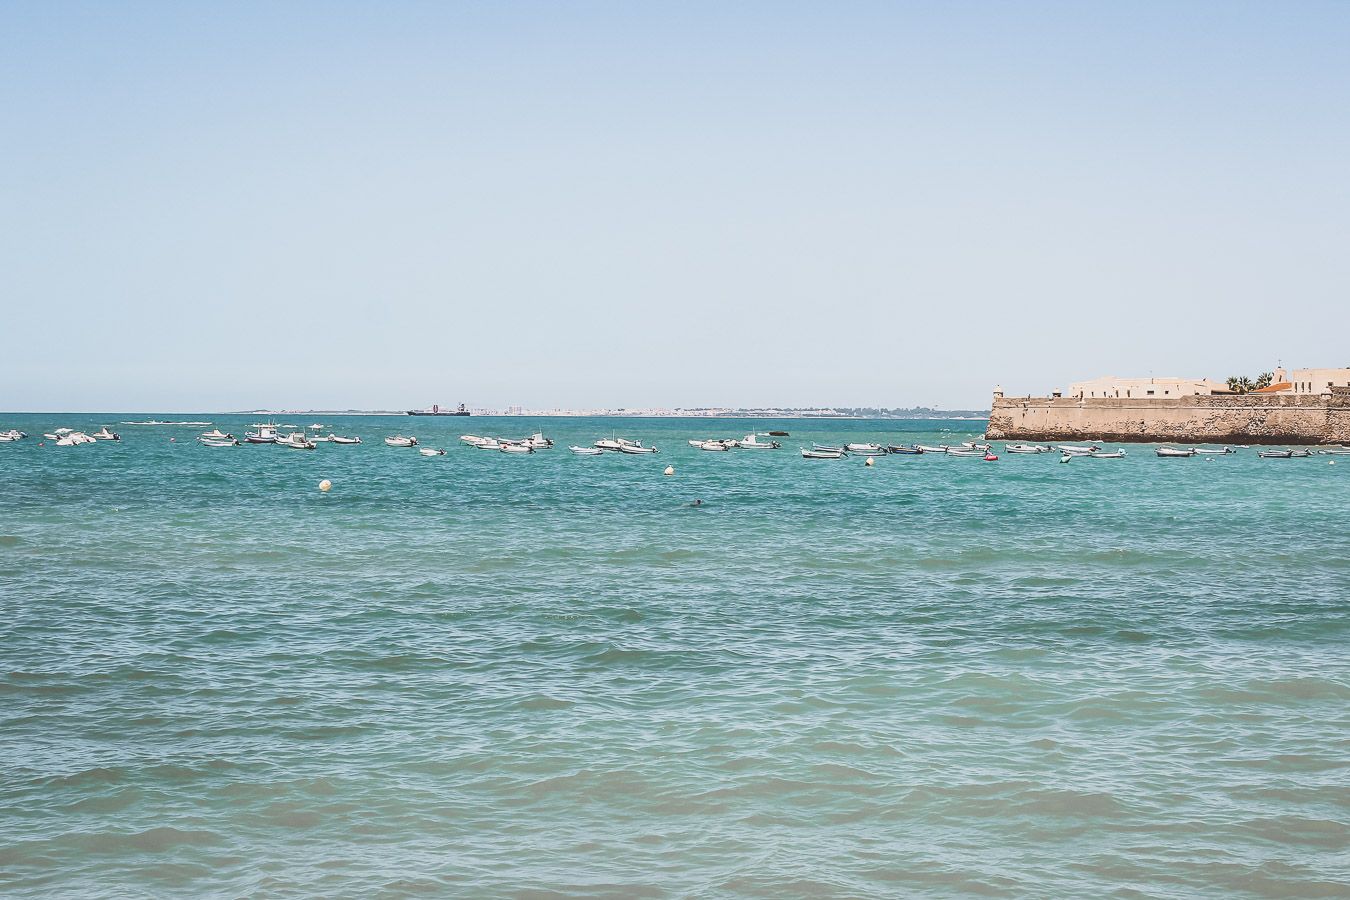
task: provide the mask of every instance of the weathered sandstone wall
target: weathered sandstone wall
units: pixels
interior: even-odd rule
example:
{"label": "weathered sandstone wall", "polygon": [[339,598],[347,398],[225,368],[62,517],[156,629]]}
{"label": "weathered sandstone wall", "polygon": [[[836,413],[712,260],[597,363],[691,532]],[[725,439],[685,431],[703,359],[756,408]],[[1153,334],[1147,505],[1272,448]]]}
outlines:
{"label": "weathered sandstone wall", "polygon": [[1350,390],[1341,388],[1324,395],[1259,394],[1194,396],[1160,399],[1029,398],[994,397],[987,436],[994,439],[1043,441],[1099,438],[1110,441],[1272,444],[1350,443]]}

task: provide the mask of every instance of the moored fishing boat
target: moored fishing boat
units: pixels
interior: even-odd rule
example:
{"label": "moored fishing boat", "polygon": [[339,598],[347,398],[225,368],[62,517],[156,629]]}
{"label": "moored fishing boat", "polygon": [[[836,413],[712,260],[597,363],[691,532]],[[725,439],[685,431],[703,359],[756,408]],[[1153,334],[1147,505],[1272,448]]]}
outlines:
{"label": "moored fishing boat", "polygon": [[57,446],[76,446],[84,444],[97,443],[96,439],[89,435],[82,432],[74,431],[66,429],[66,433],[57,438],[56,443]]}
{"label": "moored fishing boat", "polygon": [[886,455],[887,450],[879,444],[873,443],[850,443],[845,445],[845,449],[849,454],[864,457],[873,457]]}
{"label": "moored fishing boat", "polygon": [[932,453],[945,454],[948,449],[948,445],[939,445],[935,446],[925,445],[915,445],[917,448],[926,453]]}
{"label": "moored fishing boat", "polygon": [[500,452],[514,454],[529,454],[535,452],[534,448],[527,444],[519,442],[501,442],[498,447]]}
{"label": "moored fishing boat", "polygon": [[596,456],[603,455],[604,450],[596,447],[583,447],[573,445],[568,448],[573,454],[585,456]]}
{"label": "moored fishing boat", "polygon": [[1086,458],[1101,459],[1116,459],[1125,458],[1125,451],[1102,451],[1096,453],[1086,454]]}
{"label": "moored fishing boat", "polygon": [[810,449],[804,447],[800,449],[802,457],[808,459],[838,459],[843,458],[845,452],[841,449],[837,449],[814,447]]}
{"label": "moored fishing boat", "polygon": [[90,436],[96,440],[105,441],[121,441],[120,435],[109,430],[105,424],[99,431],[95,432]]}
{"label": "moored fishing boat", "polygon": [[758,440],[757,434],[752,433],[747,435],[741,440],[733,442],[735,446],[741,449],[752,450],[766,450],[777,449],[781,447],[780,442],[774,441],[763,442]]}
{"label": "moored fishing boat", "polygon": [[1055,449],[1049,446],[1041,445],[1015,444],[1006,444],[1004,449],[1006,453],[1017,454],[1038,454],[1047,452],[1051,452]]}
{"label": "moored fishing boat", "polygon": [[446,450],[442,448],[419,448],[419,454],[426,457],[442,456],[446,455]]}
{"label": "moored fishing boat", "polygon": [[416,437],[397,435],[392,437],[388,437],[384,439],[384,443],[388,446],[393,447],[404,448],[418,446]]}
{"label": "moored fishing boat", "polygon": [[1196,454],[1203,455],[1226,455],[1235,453],[1236,451],[1226,446],[1221,449],[1203,448],[1200,447],[1192,448]]}
{"label": "moored fishing boat", "polygon": [[613,439],[601,439],[594,442],[594,447],[603,451],[619,451],[622,445],[620,440],[611,438]]}
{"label": "moored fishing boat", "polygon": [[710,440],[699,443],[699,449],[704,451],[721,452],[726,452],[731,450],[731,443],[723,440]]}
{"label": "moored fishing boat", "polygon": [[1350,455],[1350,448],[1337,446],[1335,447],[1329,447],[1320,449],[1319,452],[1325,455]]}
{"label": "moored fishing boat", "polygon": [[231,435],[222,431],[218,428],[213,428],[213,429],[200,435],[201,438],[220,440],[222,440],[232,436]]}
{"label": "moored fishing boat", "polygon": [[519,442],[530,447],[535,450],[550,449],[554,446],[554,441],[544,436],[542,432],[537,432]]}
{"label": "moored fishing boat", "polygon": [[1286,449],[1267,449],[1258,452],[1258,457],[1265,459],[1287,459],[1292,458],[1293,451]]}
{"label": "moored fishing boat", "polygon": [[640,441],[629,442],[624,440],[619,447],[620,453],[637,455],[642,454],[654,454],[659,452],[657,447],[644,447]]}
{"label": "moored fishing boat", "polygon": [[254,426],[259,430],[255,432],[246,432],[245,441],[249,443],[261,444],[266,443],[277,443],[279,438],[276,426],[270,424]]}
{"label": "moored fishing boat", "polygon": [[920,455],[926,451],[916,445],[889,445],[887,448],[888,453],[892,454],[907,455]]}
{"label": "moored fishing boat", "polygon": [[361,438],[358,436],[345,437],[330,433],[327,440],[331,443],[343,445],[352,445],[361,443]]}
{"label": "moored fishing boat", "polygon": [[1291,457],[1289,458],[1308,458],[1312,456],[1311,450],[1299,448],[1290,451]]}
{"label": "moored fishing boat", "polygon": [[21,440],[27,437],[27,434],[17,429],[0,432],[0,442],[13,442]]}
{"label": "moored fishing boat", "polygon": [[301,431],[297,431],[289,434],[282,438],[280,438],[275,442],[280,446],[287,447],[291,449],[308,450],[312,450],[316,449],[316,444],[312,441]]}
{"label": "moored fishing boat", "polygon": [[1164,446],[1156,449],[1156,456],[1163,458],[1189,458],[1195,455],[1194,450],[1189,448],[1176,448]]}
{"label": "moored fishing boat", "polygon": [[220,438],[212,438],[204,436],[197,437],[198,442],[207,447],[231,447],[240,446],[240,442],[237,439],[227,435],[226,437]]}
{"label": "moored fishing boat", "polygon": [[1060,445],[1055,448],[1064,455],[1087,455],[1098,452],[1099,448],[1095,446],[1069,445]]}
{"label": "moored fishing boat", "polygon": [[833,446],[823,445],[813,442],[812,447],[813,450],[829,453],[837,453],[841,455],[846,454],[846,448],[843,446]]}
{"label": "moored fishing boat", "polygon": [[952,447],[945,451],[947,456],[979,458],[983,458],[986,454],[986,451],[969,448],[958,448]]}

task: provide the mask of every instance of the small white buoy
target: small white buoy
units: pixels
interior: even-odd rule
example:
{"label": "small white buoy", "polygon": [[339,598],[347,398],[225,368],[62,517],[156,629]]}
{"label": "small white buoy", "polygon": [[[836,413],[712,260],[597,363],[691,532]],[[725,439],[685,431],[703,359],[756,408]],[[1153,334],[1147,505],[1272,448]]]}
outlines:
{"label": "small white buoy", "polygon": [[332,486],[331,480],[324,479],[320,481],[318,486],[320,491],[325,493],[330,491]]}
{"label": "small white buoy", "polygon": [[864,465],[867,467],[873,466],[873,458],[869,457],[865,461]]}
{"label": "small white buoy", "polygon": [[668,465],[664,470],[663,474],[666,476],[672,476],[676,473],[673,465]]}

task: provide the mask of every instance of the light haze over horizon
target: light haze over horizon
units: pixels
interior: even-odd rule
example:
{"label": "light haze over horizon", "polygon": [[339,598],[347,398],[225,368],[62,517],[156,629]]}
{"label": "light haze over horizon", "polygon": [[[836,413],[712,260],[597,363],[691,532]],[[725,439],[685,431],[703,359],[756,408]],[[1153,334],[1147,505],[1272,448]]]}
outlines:
{"label": "light haze over horizon", "polygon": [[1350,3],[863,3],[585,4],[9,4],[0,9],[0,286],[4,299],[0,410],[206,410],[266,408],[400,408],[462,402],[490,407],[895,406],[987,407],[992,387],[1037,394],[1097,375],[1255,376],[1276,366],[1350,366],[1350,53]]}

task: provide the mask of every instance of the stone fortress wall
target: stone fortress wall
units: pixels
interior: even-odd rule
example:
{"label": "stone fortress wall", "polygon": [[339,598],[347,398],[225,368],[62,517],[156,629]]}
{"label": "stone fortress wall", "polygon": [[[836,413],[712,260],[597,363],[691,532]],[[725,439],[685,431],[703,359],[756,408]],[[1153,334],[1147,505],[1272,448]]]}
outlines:
{"label": "stone fortress wall", "polygon": [[1058,441],[1098,439],[1119,442],[1231,443],[1248,444],[1350,444],[1350,388],[1335,387],[1322,394],[1219,394],[1156,398],[1008,397],[995,393],[986,437],[999,440]]}

